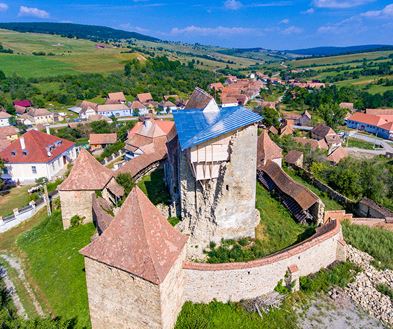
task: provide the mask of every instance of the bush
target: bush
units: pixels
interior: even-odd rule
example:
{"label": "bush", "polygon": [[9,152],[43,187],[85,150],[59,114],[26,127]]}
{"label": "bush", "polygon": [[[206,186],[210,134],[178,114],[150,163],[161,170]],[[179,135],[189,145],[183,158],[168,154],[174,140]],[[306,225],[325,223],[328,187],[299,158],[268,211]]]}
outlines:
{"label": "bush", "polygon": [[70,221],[71,225],[71,227],[75,227],[80,225],[81,224],[82,224],[84,217],[81,217],[77,215],[74,215],[71,219]]}
{"label": "bush", "polygon": [[300,289],[307,293],[328,292],[332,286],[338,286],[343,288],[349,284],[360,270],[355,264],[348,262],[341,263],[336,263],[332,265],[326,269],[322,269],[317,273],[304,277],[300,277]]}
{"label": "bush", "polygon": [[383,294],[389,297],[393,303],[393,289],[391,288],[386,284],[383,284],[381,283],[376,286],[377,291],[378,291]]}

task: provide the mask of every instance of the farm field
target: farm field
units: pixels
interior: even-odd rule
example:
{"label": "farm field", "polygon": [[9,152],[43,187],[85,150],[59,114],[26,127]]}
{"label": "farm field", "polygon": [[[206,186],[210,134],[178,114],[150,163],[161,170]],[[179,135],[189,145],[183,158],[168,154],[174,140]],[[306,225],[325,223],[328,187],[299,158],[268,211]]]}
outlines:
{"label": "farm field", "polygon": [[363,59],[372,60],[376,59],[380,57],[384,57],[393,54],[393,51],[379,51],[377,52],[373,52],[353,54],[336,56],[323,57],[315,58],[311,58],[299,60],[295,60],[290,62],[292,66],[296,68],[301,67],[308,67],[312,65],[318,66],[319,65],[324,65],[328,64],[329,65],[342,64],[350,62],[356,60],[361,60]]}
{"label": "farm field", "polygon": [[[133,59],[145,60],[147,56],[137,52],[133,52],[128,48],[96,48],[96,43],[88,40],[69,38],[54,35],[31,33],[22,33],[0,29],[0,41],[3,46],[14,50],[14,54],[0,54],[0,68],[6,75],[17,74],[27,78],[86,73],[109,73],[123,70],[125,63]],[[214,48],[194,49],[193,46],[150,42],[137,40],[135,44],[137,48],[159,55],[164,55],[173,60],[178,60],[185,63],[195,59],[197,67],[208,69],[224,68],[228,65],[234,68],[240,68],[255,64],[255,60],[226,55],[215,52]],[[32,52],[44,52],[52,56],[35,56]],[[208,55],[214,59],[204,58]]]}

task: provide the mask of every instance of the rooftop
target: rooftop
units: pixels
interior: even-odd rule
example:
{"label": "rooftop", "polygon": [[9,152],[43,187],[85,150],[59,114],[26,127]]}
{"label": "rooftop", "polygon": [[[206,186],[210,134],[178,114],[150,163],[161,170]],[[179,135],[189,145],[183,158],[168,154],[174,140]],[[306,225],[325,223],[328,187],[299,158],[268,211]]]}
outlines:
{"label": "rooftop", "polygon": [[107,133],[105,134],[90,134],[89,137],[89,142],[91,145],[95,145],[112,144],[116,143],[117,139],[117,134],[115,133]]}
{"label": "rooftop", "polygon": [[177,110],[173,111],[174,118],[180,144],[182,150],[184,150],[200,144],[212,139],[246,126],[259,122],[262,118],[257,114],[243,107],[238,106],[234,107],[230,107],[222,108],[217,111],[211,111],[205,112],[199,109]]}
{"label": "rooftop", "polygon": [[[0,157],[6,162],[13,163],[47,163],[52,161],[65,152],[74,146],[73,142],[51,135],[35,130],[30,130],[24,134],[17,140],[13,141],[9,146],[0,153]],[[22,149],[21,140],[24,141],[24,149]]]}
{"label": "rooftop", "polygon": [[212,99],[213,101],[213,97],[205,91],[197,87],[194,91],[190,98],[185,107],[185,109],[203,109],[209,104]]}
{"label": "rooftop", "polygon": [[113,176],[113,172],[109,169],[102,165],[86,150],[82,148],[76,161],[69,175],[64,182],[60,185],[58,189],[62,191],[85,190],[89,190],[93,191],[102,190],[106,186]]}
{"label": "rooftop", "polygon": [[170,225],[167,220],[143,193],[138,187],[135,187],[127,198],[117,215],[100,237],[94,240],[86,247],[81,250],[82,254],[87,257],[127,272],[158,285],[162,283],[187,242],[187,237],[183,235]]}
{"label": "rooftop", "polygon": [[266,129],[264,129],[262,133],[258,138],[257,151],[257,166],[263,165],[263,161],[264,162],[268,160],[272,160],[282,158],[282,150],[277,144],[272,141]]}
{"label": "rooftop", "polygon": [[357,112],[355,113],[346,120],[358,122],[375,126],[378,126],[386,123],[387,121],[379,116],[378,115],[362,113],[361,112]]}

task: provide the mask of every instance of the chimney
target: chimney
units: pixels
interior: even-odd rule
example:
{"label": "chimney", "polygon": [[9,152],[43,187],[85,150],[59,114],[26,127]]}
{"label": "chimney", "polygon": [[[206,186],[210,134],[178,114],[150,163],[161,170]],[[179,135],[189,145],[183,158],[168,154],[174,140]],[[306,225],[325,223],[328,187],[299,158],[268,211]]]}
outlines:
{"label": "chimney", "polygon": [[46,127],[46,133],[49,134],[50,134],[50,126],[48,125],[46,125],[45,129]]}
{"label": "chimney", "polygon": [[23,136],[19,138],[20,143],[22,151],[23,150],[27,149],[26,148],[25,144],[25,140]]}

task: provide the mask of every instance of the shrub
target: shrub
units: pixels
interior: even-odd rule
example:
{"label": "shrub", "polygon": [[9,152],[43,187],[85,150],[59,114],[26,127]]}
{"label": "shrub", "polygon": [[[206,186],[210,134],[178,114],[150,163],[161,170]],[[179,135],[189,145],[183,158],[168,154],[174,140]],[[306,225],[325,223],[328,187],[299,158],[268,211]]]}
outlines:
{"label": "shrub", "polygon": [[71,225],[71,227],[75,227],[80,225],[81,224],[82,224],[84,217],[81,217],[77,215],[74,215],[71,219],[70,221]]}
{"label": "shrub", "polygon": [[383,294],[389,297],[392,301],[393,303],[393,289],[388,286],[388,285],[380,283],[376,287],[377,291],[378,291]]}

